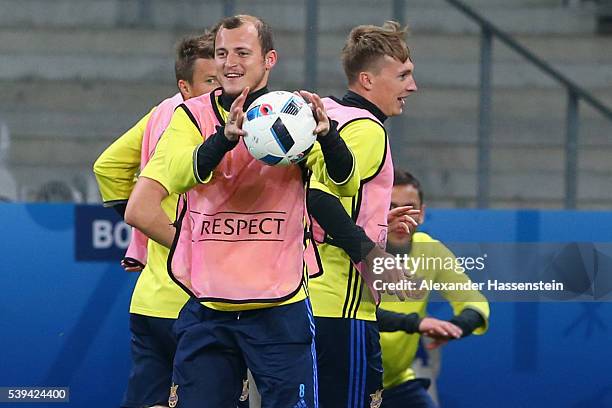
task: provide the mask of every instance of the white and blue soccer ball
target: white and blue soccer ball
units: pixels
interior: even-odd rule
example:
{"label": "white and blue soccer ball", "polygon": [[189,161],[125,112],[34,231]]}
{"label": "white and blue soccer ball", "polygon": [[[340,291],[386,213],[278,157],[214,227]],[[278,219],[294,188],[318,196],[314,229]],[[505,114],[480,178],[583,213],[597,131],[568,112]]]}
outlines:
{"label": "white and blue soccer ball", "polygon": [[272,166],[284,166],[297,163],[304,159],[311,149],[316,139],[316,135],[312,133],[317,125],[310,107],[303,98],[293,93],[284,91],[274,91],[263,95],[256,99],[247,109],[242,129],[247,132],[243,139],[249,152],[254,158]]}

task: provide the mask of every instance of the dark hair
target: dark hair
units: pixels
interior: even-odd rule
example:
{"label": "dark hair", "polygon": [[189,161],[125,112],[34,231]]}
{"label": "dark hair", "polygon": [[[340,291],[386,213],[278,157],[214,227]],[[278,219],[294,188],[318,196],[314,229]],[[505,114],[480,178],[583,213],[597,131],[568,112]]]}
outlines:
{"label": "dark hair", "polygon": [[230,29],[240,28],[244,23],[251,23],[257,28],[259,42],[262,49],[262,55],[266,55],[270,51],[274,49],[273,36],[271,27],[265,22],[261,18],[249,15],[237,15],[224,18],[217,23],[212,30],[215,36],[221,28]]}
{"label": "dark hair", "polygon": [[175,75],[177,81],[182,80],[192,82],[195,61],[200,58],[209,59],[214,59],[214,37],[213,33],[209,31],[205,31],[203,35],[185,37],[176,45]]}
{"label": "dark hair", "polygon": [[421,184],[417,178],[413,176],[410,172],[404,170],[398,169],[394,169],[394,180],[393,185],[398,186],[409,185],[413,187],[417,190],[421,204],[423,204],[424,196],[422,189]]}
{"label": "dark hair", "polygon": [[365,70],[376,68],[375,64],[383,57],[387,55],[403,63],[410,58],[410,52],[405,39],[408,28],[406,27],[402,28],[399,23],[392,21],[386,21],[382,27],[371,25],[361,25],[353,28],[348,37],[342,51],[342,64],[350,85],[357,80],[359,73]]}

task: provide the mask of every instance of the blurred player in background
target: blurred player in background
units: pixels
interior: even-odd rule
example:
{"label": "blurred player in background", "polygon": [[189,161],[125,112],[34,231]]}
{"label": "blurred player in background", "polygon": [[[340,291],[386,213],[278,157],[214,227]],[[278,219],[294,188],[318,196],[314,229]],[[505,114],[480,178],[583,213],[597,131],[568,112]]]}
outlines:
{"label": "blurred player in background", "polygon": [[[452,340],[473,334],[482,334],[488,329],[489,307],[486,299],[479,291],[441,291],[442,296],[449,301],[453,309],[454,316],[449,322],[425,316],[429,292],[422,291],[415,293],[418,299],[405,302],[398,302],[385,294],[377,314],[380,328],[384,373],[384,389],[383,408],[428,408],[436,406],[427,391],[430,380],[417,378],[411,367],[418,347],[420,334],[426,335],[433,340],[427,344],[427,349],[435,349]],[[409,235],[389,232],[387,249],[390,253],[427,259],[444,260],[443,265],[457,265],[447,261],[456,259],[450,250],[443,244],[424,233],[419,232]],[[423,201],[423,193],[419,181],[406,171],[395,170],[391,207],[411,206],[421,211],[418,217],[421,225],[425,215],[425,205]],[[470,280],[463,270],[452,266],[431,268],[427,267],[415,271],[417,279],[435,282],[462,283]],[[440,265],[440,262],[432,262],[428,265]]]}
{"label": "blurred player in background", "polygon": [[[223,19],[216,27],[215,56],[218,77],[224,89],[184,102],[175,112],[157,153],[164,152],[170,191],[186,192],[179,214],[176,235],[162,224],[154,226],[152,236],[166,245],[172,245],[168,266],[176,281],[192,297],[181,311],[175,328],[178,338],[170,402],[181,407],[228,407],[241,391],[234,385],[246,366],[250,368],[262,397],[262,407],[317,407],[317,389],[313,318],[306,291],[303,264],[305,180],[303,166],[272,167],[255,160],[240,141],[245,109],[258,97],[266,93],[268,77],[277,60],[270,27],[257,17],[240,15]],[[305,94],[312,104],[317,124],[315,131],[321,148],[306,160],[306,168],[319,167],[319,181],[339,195],[354,195],[358,188],[359,180],[351,152],[335,130],[331,128],[323,105],[317,95]],[[279,223],[273,235],[256,227],[271,216]],[[142,211],[142,207],[130,201],[127,212]],[[238,229],[239,222],[255,226],[247,231]]]}
{"label": "blurred player in background", "polygon": [[[389,143],[384,123],[388,117],[401,114],[407,97],[417,90],[413,74],[413,65],[405,39],[406,31],[396,22],[387,22],[382,27],[369,25],[355,27],[349,35],[342,52],[342,62],[348,81],[348,90],[342,99],[325,98],[324,102],[332,123],[354,153],[360,176],[360,189],[354,197],[338,198],[325,186],[316,181],[316,171],[310,185],[308,208],[315,221],[313,231],[324,274],[310,279],[310,289],[316,324],[316,342],[318,358],[320,401],[323,408],[345,408],[379,406],[382,392],[382,365],[376,311],[379,295],[372,287],[374,277],[371,273],[372,262],[378,257],[390,256],[384,252],[388,222],[408,235],[410,220],[415,227],[417,223],[408,216],[416,212],[407,207],[397,209],[388,214],[393,182],[393,168]],[[388,282],[398,282],[405,277],[400,269],[390,269],[376,278]],[[400,290],[396,295],[402,299],[406,296]]]}
{"label": "blurred player in background", "polygon": [[[136,284],[130,306],[130,328],[132,335],[132,369],[122,407],[167,406],[172,374],[172,364],[176,347],[176,341],[171,328],[188,297],[168,276],[166,266],[168,249],[153,241],[149,241],[140,231],[133,230],[132,240],[122,264],[127,271],[143,270]],[[104,151],[94,164],[94,170],[105,206],[113,206],[123,217],[128,199],[134,192],[135,176],[149,161],[174,109],[185,100],[208,92],[218,86],[214,61],[214,37],[209,33],[199,36],[187,37],[178,44],[175,65],[175,74],[179,93],[163,101],[142,118],[139,122]],[[147,196],[146,202],[153,205],[146,211],[149,216],[162,218],[168,227],[175,216],[178,195],[173,194],[169,196],[162,178],[155,174],[151,168],[141,174],[136,193]]]}

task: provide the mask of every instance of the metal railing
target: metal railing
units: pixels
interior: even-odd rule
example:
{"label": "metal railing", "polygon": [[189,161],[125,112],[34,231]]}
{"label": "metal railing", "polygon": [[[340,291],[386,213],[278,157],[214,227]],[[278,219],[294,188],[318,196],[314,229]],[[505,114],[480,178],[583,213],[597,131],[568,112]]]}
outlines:
{"label": "metal railing", "polygon": [[[536,67],[563,86],[567,92],[567,102],[565,144],[565,208],[570,209],[576,208],[577,198],[578,142],[579,120],[578,110],[581,99],[612,122],[612,109],[606,105],[583,88],[533,53],[480,14],[459,0],[447,0],[445,1],[479,25],[481,29],[480,56],[480,86],[479,109],[478,142],[478,170],[477,205],[481,208],[489,207],[490,147],[491,121],[492,69],[493,39],[496,38]],[[393,0],[394,17],[399,18],[404,16],[403,0]]]}

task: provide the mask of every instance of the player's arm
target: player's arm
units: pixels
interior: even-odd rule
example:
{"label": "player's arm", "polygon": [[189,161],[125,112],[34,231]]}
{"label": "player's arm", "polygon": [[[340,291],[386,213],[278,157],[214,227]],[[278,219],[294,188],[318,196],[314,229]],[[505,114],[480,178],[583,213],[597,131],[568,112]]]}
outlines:
{"label": "player's arm", "polygon": [[166,157],[165,163],[168,176],[169,189],[180,194],[199,184],[208,182],[212,175],[212,171],[220,161],[226,151],[231,150],[221,130],[210,136],[204,141],[197,124],[193,122],[185,106],[181,105],[176,110],[162,138],[167,138]]}
{"label": "player's arm", "polygon": [[[488,323],[490,311],[489,305],[487,300],[479,291],[475,290],[464,291],[462,290],[446,290],[440,293],[450,303],[453,310],[454,316],[450,321],[462,329],[462,338],[471,334],[483,334],[488,328]],[[436,272],[435,282],[461,283],[465,283],[469,281],[469,277],[461,268],[455,267],[441,269]],[[455,259],[454,255],[445,245],[437,241],[433,241],[430,245],[436,245],[436,256],[445,259],[450,258]],[[444,265],[456,265],[456,263],[444,262]]]}
{"label": "player's arm", "polygon": [[152,111],[151,111],[108,147],[98,158],[93,165],[93,169],[105,207],[112,207],[116,210],[123,216],[125,211],[125,206],[134,186],[137,173],[140,166],[142,141],[146,126]]}
{"label": "player's arm", "polygon": [[[317,164],[312,168],[313,172],[310,183],[310,188],[308,192],[308,211],[332,239],[334,245],[339,247],[347,253],[353,262],[357,263],[363,261],[376,247],[375,243],[366,235],[362,228],[356,225],[353,219],[349,216],[331,187],[322,181],[323,168]],[[342,137],[350,148],[355,152],[358,174],[371,176],[376,173],[381,165],[386,147],[386,138],[383,127],[370,120],[359,120],[343,128]],[[370,137],[363,137],[363,132],[369,132]]]}
{"label": "player's arm", "polygon": [[388,332],[403,331],[409,334],[419,333],[418,327],[421,320],[422,320],[418,313],[413,313],[407,314],[394,312],[379,308],[376,310],[376,316],[379,329],[380,332]]}
{"label": "player's arm", "polygon": [[[384,163],[386,152],[386,133],[383,127],[378,123],[369,119],[359,119],[347,125],[340,131],[340,135],[354,156],[355,162],[355,172],[359,177],[358,183],[361,184],[362,180],[367,180],[378,173],[381,167]],[[311,188],[324,190],[320,185],[330,186],[330,184],[325,182],[325,169],[323,161],[317,157],[317,150],[313,149],[314,153],[314,157],[309,159],[313,162],[311,168],[313,175],[311,178]],[[333,194],[338,195],[333,189],[327,188],[328,191]]]}
{"label": "player's arm", "polygon": [[317,135],[317,141],[307,156],[305,164],[313,173],[313,178],[330,188],[335,195],[349,197],[357,194],[360,184],[360,176],[355,165],[355,159],[353,154],[338,132],[337,123],[327,117],[322,101],[317,95],[304,91],[300,91],[306,100],[311,101],[317,124],[315,131]]}
{"label": "player's arm", "polygon": [[[348,214],[337,197],[327,192],[321,191],[326,187],[320,184],[318,189],[312,189],[308,191],[308,211],[324,230],[331,239],[329,243],[344,250],[355,263],[363,262],[366,267],[361,273],[372,273],[376,258],[392,257],[370,239],[362,228],[356,224]],[[395,266],[391,268],[386,268],[377,276],[382,282],[395,283],[401,281],[404,277],[404,271]],[[396,295],[400,300],[404,300],[408,294],[401,291],[394,292],[388,291],[389,295]]]}
{"label": "player's arm", "polygon": [[182,193],[197,185],[209,182],[212,177],[212,172],[221,161],[226,153],[233,149],[238,143],[239,139],[245,133],[242,129],[242,123],[244,119],[243,105],[249,90],[248,86],[232,104],[226,125],[217,127],[215,133],[206,136],[203,142],[201,132],[193,116],[184,104],[177,108],[165,133],[168,137],[168,142],[166,163],[171,191]]}
{"label": "player's arm", "polygon": [[175,232],[175,228],[161,207],[162,200],[166,198],[168,194],[164,187],[157,181],[144,176],[140,176],[137,182],[128,203],[126,211],[126,223],[136,228],[141,231],[151,239],[166,247],[171,247]]}
{"label": "player's arm", "polygon": [[[376,245],[366,234],[364,230],[354,222],[336,196],[332,194],[328,188],[320,183],[314,181],[313,188],[308,189],[308,211],[324,230],[332,242],[333,245],[343,249],[354,263],[358,263],[365,260],[368,254],[370,254]],[[408,229],[415,229],[418,224],[416,220],[407,215],[402,215],[402,217],[397,223]],[[394,209],[408,213],[418,213],[418,210],[412,210],[411,207],[401,207]]]}
{"label": "player's arm", "polygon": [[333,244],[333,245],[343,249],[354,263],[358,263],[365,259],[367,255],[375,247],[375,243],[366,235],[365,231],[352,220],[336,196],[322,190],[326,187],[319,185],[317,189],[309,189],[308,194],[308,211],[317,222],[326,232]]}
{"label": "player's arm", "polygon": [[430,317],[422,317],[417,313],[404,314],[390,311],[379,308],[376,313],[377,320],[380,332],[388,332],[403,331],[409,334],[418,333],[432,338],[438,340],[448,341],[450,339],[455,339],[461,337],[462,333],[461,329],[453,323]]}
{"label": "player's arm", "polygon": [[353,154],[348,147],[337,131],[337,122],[331,120],[331,128],[327,135],[318,137],[317,141],[308,155],[305,164],[313,173],[312,178],[327,186],[335,195],[349,197],[355,195],[358,191],[360,179],[358,171],[356,171],[355,162]]}
{"label": "player's arm", "polygon": [[162,208],[162,201],[169,195],[165,167],[165,154],[167,146],[167,137],[162,137],[158,143],[151,159],[143,170],[128,201],[125,220],[130,225],[141,231],[151,239],[167,247],[171,246],[175,232],[174,226]]}

